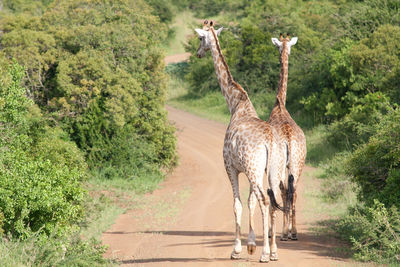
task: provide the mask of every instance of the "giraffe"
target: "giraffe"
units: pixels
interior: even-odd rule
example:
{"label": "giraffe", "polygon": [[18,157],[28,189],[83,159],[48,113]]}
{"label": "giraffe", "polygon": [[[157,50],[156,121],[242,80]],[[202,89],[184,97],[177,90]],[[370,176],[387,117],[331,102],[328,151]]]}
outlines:
{"label": "giraffe", "polygon": [[[200,38],[200,45],[196,55],[200,58],[205,56],[206,51],[211,50],[215,69],[221,91],[227,103],[231,115],[230,122],[225,135],[223,151],[224,165],[232,187],[234,200],[234,211],[236,228],[234,248],[231,254],[231,259],[238,259],[242,250],[241,239],[241,225],[242,205],[239,192],[238,175],[243,172],[248,178],[250,185],[250,192],[248,201],[249,213],[249,231],[247,245],[248,254],[254,254],[256,247],[254,228],[254,213],[257,200],[260,206],[263,222],[263,248],[260,262],[267,262],[271,260],[278,260],[276,241],[275,235],[271,237],[271,247],[268,241],[268,212],[270,203],[273,210],[282,209],[276,201],[275,196],[279,189],[279,185],[285,179],[286,147],[282,146],[276,131],[266,122],[258,118],[256,111],[246,92],[238,83],[234,81],[228,66],[222,53],[218,38],[223,28],[215,29],[211,20],[208,28],[208,21],[204,21],[203,29],[195,29]],[[269,198],[265,197],[263,189],[263,179],[264,171],[267,175],[270,189],[267,190]]]}
{"label": "giraffe", "polygon": [[284,183],[280,184],[281,194],[283,201],[284,208],[283,221],[283,232],[281,238],[282,241],[293,240],[297,240],[296,217],[295,206],[297,195],[296,188],[305,163],[306,153],[306,141],[304,133],[291,117],[285,106],[287,89],[288,73],[288,58],[290,54],[290,47],[296,44],[298,38],[294,36],[291,40],[288,32],[287,38],[283,38],[283,34],[280,35],[280,41],[276,38],[272,38],[272,43],[279,48],[280,58],[280,65],[281,69],[279,85],[275,103],[270,115],[269,122],[276,130],[287,147],[288,154],[287,157],[287,169],[288,173],[287,178]]}

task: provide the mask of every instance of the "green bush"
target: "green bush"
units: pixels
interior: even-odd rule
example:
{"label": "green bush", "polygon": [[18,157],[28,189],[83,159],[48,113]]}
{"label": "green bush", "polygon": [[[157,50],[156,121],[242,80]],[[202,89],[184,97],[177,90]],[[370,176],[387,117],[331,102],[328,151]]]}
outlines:
{"label": "green bush", "polygon": [[104,259],[102,255],[105,251],[105,247],[95,240],[82,241],[77,232],[71,235],[71,236],[62,238],[51,236],[43,242],[42,236],[34,235],[24,240],[21,240],[13,238],[2,238],[0,241],[0,261],[4,267],[27,266],[85,266],[89,267],[94,266],[115,266],[110,260]]}
{"label": "green bush", "polygon": [[[393,102],[400,103],[399,86],[398,79],[400,68],[400,27],[392,25],[381,25],[372,33],[358,42],[353,39],[343,39],[325,53],[322,58],[317,60],[324,61],[311,67],[311,72],[318,71],[319,77],[305,76],[305,82],[310,83],[317,84],[316,90],[311,93],[307,92],[307,96],[303,98],[302,103],[307,111],[317,113],[317,116],[321,116],[324,121],[329,121],[341,118],[352,111],[353,106],[358,104],[363,98],[369,94],[384,95],[388,96]],[[316,79],[308,81],[306,79]],[[387,32],[391,33],[389,36]]]}
{"label": "green bush", "polygon": [[74,144],[66,140],[62,140],[61,136],[65,135],[60,129],[54,128],[50,130],[46,127],[46,123],[34,105],[25,95],[26,89],[20,86],[24,70],[15,62],[10,68],[8,77],[2,77],[0,88],[0,175],[0,207],[3,216],[2,225],[5,233],[9,233],[16,237],[26,238],[34,232],[62,235],[74,228],[74,224],[79,221],[83,213],[83,202],[85,194],[80,182],[86,177],[86,166],[81,153]]}
{"label": "green bush", "polygon": [[93,170],[95,176],[105,179],[126,179],[130,184],[130,188],[139,193],[143,193],[151,191],[155,189],[164,176],[163,172],[161,170],[161,162],[157,155],[158,155],[156,144],[148,143],[144,138],[131,133],[135,131],[127,127],[117,134],[110,140],[110,144],[112,144],[113,148],[107,150],[111,151],[107,160],[96,163],[98,167]]}
{"label": "green bush", "polygon": [[23,237],[29,236],[30,232],[43,231],[47,234],[57,231],[61,233],[74,225],[81,217],[83,213],[81,204],[84,199],[84,192],[80,183],[82,179],[83,175],[79,170],[75,169],[70,170],[65,166],[58,166],[53,162],[39,158],[31,158],[22,151],[18,149],[14,149],[13,153],[5,153],[1,156],[0,163],[3,172],[0,176],[0,206],[5,217],[4,222],[4,230],[16,236]]}
{"label": "green bush", "polygon": [[322,190],[324,194],[324,198],[329,202],[335,202],[340,201],[342,197],[346,196],[349,191],[353,194],[358,191],[357,187],[351,179],[351,177],[347,174],[346,169],[346,162],[351,152],[345,151],[346,152],[337,153],[329,158],[329,161],[323,163],[319,166],[323,169],[323,173],[320,177],[324,179]]}
{"label": "green bush", "polygon": [[366,143],[371,136],[376,132],[377,126],[383,118],[392,108],[388,98],[380,92],[366,94],[364,98],[354,99],[354,103],[349,112],[342,118],[334,122],[328,126],[328,131],[327,141],[341,149],[347,148],[349,150],[353,150],[355,145]]}
{"label": "green bush", "polygon": [[5,10],[6,12],[19,13],[23,13],[21,12],[28,13],[37,14],[41,14],[43,11],[53,0],[38,0],[40,1],[34,0],[6,0],[2,1],[2,6]]}
{"label": "green bush", "polygon": [[[160,47],[167,35],[167,27],[155,14],[161,15],[162,10],[168,6],[157,6],[158,1],[152,1],[153,5],[161,10],[154,10],[145,1],[139,0],[103,1],[57,0],[50,3],[42,14],[35,15],[21,14],[4,16],[1,21],[4,30],[1,41],[1,56],[8,58],[14,58],[22,65],[26,66],[26,75],[24,81],[28,94],[41,109],[46,117],[50,117],[68,133],[70,137],[86,154],[90,167],[95,168],[116,155],[126,144],[119,143],[120,147],[112,143],[120,133],[129,128],[134,138],[139,138],[149,146],[154,147],[157,166],[170,167],[175,163],[175,139],[173,127],[168,123],[163,105],[165,100],[166,76],[164,72],[163,53]],[[170,21],[170,14],[164,14],[163,21]]]}
{"label": "green bush", "polygon": [[375,200],[371,207],[364,207],[358,206],[349,210],[349,212],[337,225],[337,229],[343,239],[347,240],[352,243],[352,248],[355,253],[354,255],[357,260],[366,261],[373,261],[383,263],[399,263],[400,247],[400,214],[398,209],[394,206],[388,210],[380,201]]}
{"label": "green bush", "polygon": [[380,122],[376,127],[376,133],[371,137],[367,143],[358,147],[349,158],[347,165],[347,173],[352,176],[354,181],[361,187],[360,194],[360,198],[368,204],[372,204],[376,198],[387,207],[394,205],[400,208],[400,164],[399,160],[400,156],[400,109],[396,108],[383,117]]}
{"label": "green bush", "polygon": [[340,13],[338,23],[343,30],[342,34],[350,38],[356,38],[358,41],[375,32],[380,25],[388,24],[399,25],[400,21],[400,4],[398,0],[388,0],[384,1],[376,0],[369,0],[367,1],[348,1],[339,11]]}

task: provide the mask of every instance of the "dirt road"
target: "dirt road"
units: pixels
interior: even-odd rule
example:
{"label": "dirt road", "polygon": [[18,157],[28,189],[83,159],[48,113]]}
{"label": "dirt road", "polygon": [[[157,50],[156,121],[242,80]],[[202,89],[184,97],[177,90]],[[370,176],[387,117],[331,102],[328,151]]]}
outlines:
{"label": "dirt road", "polygon": [[[257,248],[255,255],[249,256],[245,247],[248,229],[248,219],[247,198],[249,193],[247,178],[241,174],[240,179],[243,206],[242,231],[242,241],[243,247],[242,260],[230,261],[230,254],[233,247],[234,233],[234,222],[232,190],[223,166],[222,149],[226,125],[200,118],[168,106],[169,118],[177,126],[179,165],[167,178],[156,191],[143,197],[138,207],[120,216],[112,227],[103,234],[103,243],[110,246],[106,256],[117,258],[123,266],[247,266],[258,265],[261,249],[261,219],[259,209],[256,210]],[[303,184],[316,179],[302,179],[314,171],[307,167],[299,185],[298,210],[299,241],[279,241],[281,226],[281,214],[279,214],[278,231],[278,249],[279,261],[267,263],[263,266],[346,266],[351,263],[342,258],[334,257],[338,243],[330,238],[314,234],[307,229],[315,223],[312,211],[304,212],[307,207],[303,195],[305,188],[315,187],[315,185]]]}
{"label": "dirt road", "polygon": [[176,63],[188,60],[191,54],[187,52],[185,53],[178,54],[167,56],[166,56],[164,60],[165,64]]}

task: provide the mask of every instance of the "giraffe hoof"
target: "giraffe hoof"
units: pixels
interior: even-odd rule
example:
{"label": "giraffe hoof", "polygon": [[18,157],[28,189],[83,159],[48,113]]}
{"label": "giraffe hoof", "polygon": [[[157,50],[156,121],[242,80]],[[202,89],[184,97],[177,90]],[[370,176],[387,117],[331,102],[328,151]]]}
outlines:
{"label": "giraffe hoof", "polygon": [[286,235],[282,235],[280,239],[282,241],[288,241],[288,236]]}
{"label": "giraffe hoof", "polygon": [[247,247],[248,254],[253,255],[255,253],[256,249],[256,244],[254,243],[250,243],[252,244],[248,244]]}
{"label": "giraffe hoof", "polygon": [[297,241],[298,240],[297,235],[298,234],[293,234],[292,232],[290,239],[294,241]]}
{"label": "giraffe hoof", "polygon": [[269,255],[267,254],[263,255],[262,255],[259,261],[261,262],[259,263],[268,263],[270,259]]}
{"label": "giraffe hoof", "polygon": [[232,252],[231,254],[231,258],[232,260],[236,260],[240,259],[240,253]]}
{"label": "giraffe hoof", "polygon": [[277,261],[278,260],[278,256],[277,252],[271,252],[270,256],[270,260],[273,261]]}

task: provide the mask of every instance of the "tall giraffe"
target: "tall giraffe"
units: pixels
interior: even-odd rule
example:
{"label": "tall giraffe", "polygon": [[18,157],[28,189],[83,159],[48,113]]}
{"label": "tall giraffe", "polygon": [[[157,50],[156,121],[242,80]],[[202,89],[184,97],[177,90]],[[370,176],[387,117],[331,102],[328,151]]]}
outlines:
{"label": "tall giraffe", "polygon": [[[207,28],[208,21],[205,21],[203,29],[196,29],[200,40],[200,45],[196,55],[200,58],[205,56],[206,51],[211,50],[215,69],[221,91],[226,101],[231,114],[230,122],[225,135],[223,153],[225,167],[232,186],[234,201],[234,209],[236,228],[236,234],[233,252],[231,254],[231,259],[238,259],[242,250],[240,229],[241,225],[242,204],[240,199],[238,179],[238,175],[243,172],[248,178],[250,185],[250,192],[248,201],[249,211],[249,230],[247,248],[249,254],[254,254],[256,246],[256,237],[254,231],[254,213],[257,199],[260,206],[263,220],[263,248],[260,263],[278,259],[275,235],[271,239],[271,249],[268,240],[268,210],[271,201],[273,211],[278,208],[282,209],[277,203],[275,197],[279,189],[279,185],[285,178],[286,148],[282,145],[276,132],[268,123],[258,118],[255,109],[246,92],[238,83],[234,81],[221,50],[218,37],[222,29],[214,30],[212,20]],[[267,175],[270,189],[268,190],[269,200],[265,196],[263,190],[263,176],[265,171]]]}
{"label": "tall giraffe", "polygon": [[288,72],[288,61],[291,46],[295,45],[297,41],[297,37],[290,38],[289,33],[285,39],[281,33],[280,40],[272,37],[272,43],[279,48],[280,58],[280,63],[281,71],[276,101],[270,115],[269,122],[277,131],[281,138],[288,147],[288,154],[287,165],[288,173],[286,181],[280,185],[282,198],[284,203],[283,232],[281,237],[281,241],[285,241],[289,238],[293,240],[297,240],[296,218],[295,205],[297,194],[296,190],[298,182],[305,164],[306,152],[306,141],[304,133],[291,117],[285,106],[287,90]]}

